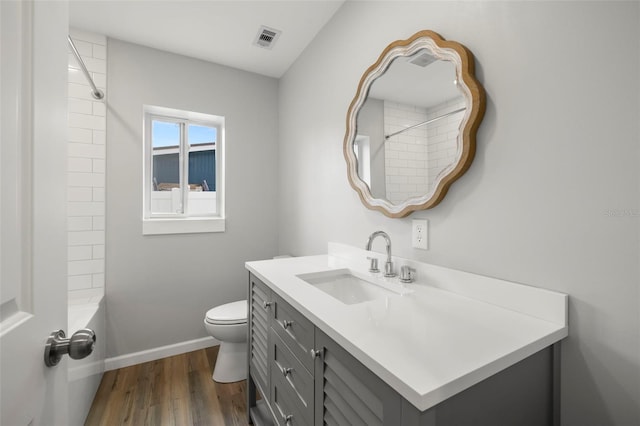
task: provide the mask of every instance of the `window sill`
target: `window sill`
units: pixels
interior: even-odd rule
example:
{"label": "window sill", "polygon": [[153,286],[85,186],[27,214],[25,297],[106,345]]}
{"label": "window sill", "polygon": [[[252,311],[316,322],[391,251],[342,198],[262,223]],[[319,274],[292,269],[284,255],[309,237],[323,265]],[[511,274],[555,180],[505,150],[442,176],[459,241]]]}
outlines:
{"label": "window sill", "polygon": [[213,217],[211,218],[163,218],[143,219],[142,228],[143,235],[177,234],[204,233],[225,232],[225,218]]}

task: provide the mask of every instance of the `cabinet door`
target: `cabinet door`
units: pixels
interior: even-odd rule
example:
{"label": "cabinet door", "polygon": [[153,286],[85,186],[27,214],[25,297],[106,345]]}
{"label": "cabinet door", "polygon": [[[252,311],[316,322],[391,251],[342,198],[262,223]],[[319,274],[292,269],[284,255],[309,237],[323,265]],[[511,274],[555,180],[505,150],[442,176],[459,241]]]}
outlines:
{"label": "cabinet door", "polygon": [[398,426],[401,421],[401,396],[320,330],[316,328],[316,349],[320,349],[321,353],[315,363],[315,425],[327,425]]}
{"label": "cabinet door", "polygon": [[270,289],[252,274],[250,276],[249,296],[250,300],[249,327],[250,356],[249,361],[251,376],[254,380],[259,391],[264,398],[268,401],[269,395],[269,375],[268,352],[269,326],[271,314],[272,295]]}

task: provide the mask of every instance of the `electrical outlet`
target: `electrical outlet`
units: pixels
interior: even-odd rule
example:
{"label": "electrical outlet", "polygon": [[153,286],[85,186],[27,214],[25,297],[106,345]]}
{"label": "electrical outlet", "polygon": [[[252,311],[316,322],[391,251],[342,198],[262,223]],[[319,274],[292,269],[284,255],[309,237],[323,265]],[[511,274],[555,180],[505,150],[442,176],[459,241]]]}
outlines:
{"label": "electrical outlet", "polygon": [[412,222],[412,247],[420,249],[427,250],[428,248],[428,221],[425,219],[414,219]]}

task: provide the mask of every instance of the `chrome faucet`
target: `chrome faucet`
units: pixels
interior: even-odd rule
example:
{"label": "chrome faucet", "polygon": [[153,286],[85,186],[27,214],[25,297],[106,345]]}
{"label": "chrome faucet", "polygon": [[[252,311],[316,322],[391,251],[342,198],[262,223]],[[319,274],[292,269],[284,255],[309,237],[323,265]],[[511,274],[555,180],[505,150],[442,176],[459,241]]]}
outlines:
{"label": "chrome faucet", "polygon": [[[393,277],[397,275],[393,270],[393,264],[391,258],[392,258],[391,251],[391,241],[389,237],[385,232],[381,231],[376,231],[369,236],[365,249],[370,252],[373,241],[376,237],[381,236],[384,238],[386,245],[387,260],[385,264],[385,270],[384,277]],[[368,258],[371,260],[371,264],[370,271],[377,272],[377,258]]]}

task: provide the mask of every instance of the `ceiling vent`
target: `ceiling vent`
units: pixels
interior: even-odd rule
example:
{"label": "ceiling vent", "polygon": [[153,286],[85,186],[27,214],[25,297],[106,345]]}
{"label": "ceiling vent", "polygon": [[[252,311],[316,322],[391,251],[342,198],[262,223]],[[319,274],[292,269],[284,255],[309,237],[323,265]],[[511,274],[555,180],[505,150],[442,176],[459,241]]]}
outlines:
{"label": "ceiling vent", "polygon": [[418,66],[425,67],[436,61],[437,59],[429,54],[425,52],[417,52],[419,53],[413,56],[409,61],[409,62]]}
{"label": "ceiling vent", "polygon": [[282,31],[265,26],[261,26],[259,30],[253,43],[255,45],[267,49],[272,49],[275,43],[279,37]]}

